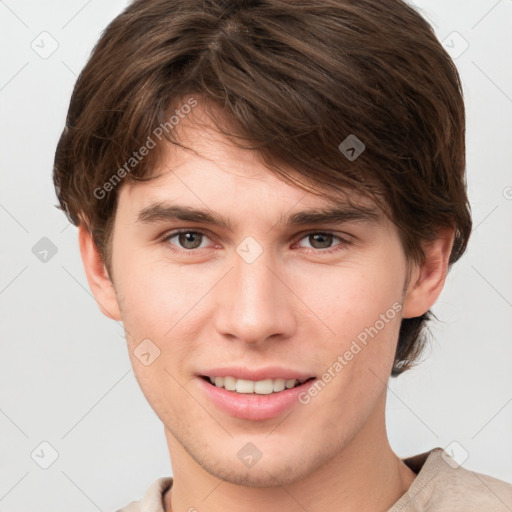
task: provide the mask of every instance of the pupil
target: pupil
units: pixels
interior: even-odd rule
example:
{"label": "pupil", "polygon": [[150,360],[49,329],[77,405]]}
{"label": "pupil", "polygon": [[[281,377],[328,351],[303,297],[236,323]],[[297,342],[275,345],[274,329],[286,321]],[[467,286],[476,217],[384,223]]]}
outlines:
{"label": "pupil", "polygon": [[195,237],[199,238],[200,234],[192,233],[190,232],[186,232],[188,233],[180,233],[179,238],[180,244],[184,247],[188,249],[192,249],[196,248],[200,245],[200,241],[199,243],[193,241],[194,236]]}
{"label": "pupil", "polygon": [[[310,236],[317,244],[319,237],[320,239],[320,246],[322,247],[315,247],[315,243],[312,243],[313,247],[318,248],[322,248],[329,247],[332,240],[333,235],[324,233],[319,233],[321,234],[315,234]],[[322,242],[322,237],[324,240],[324,242]]]}

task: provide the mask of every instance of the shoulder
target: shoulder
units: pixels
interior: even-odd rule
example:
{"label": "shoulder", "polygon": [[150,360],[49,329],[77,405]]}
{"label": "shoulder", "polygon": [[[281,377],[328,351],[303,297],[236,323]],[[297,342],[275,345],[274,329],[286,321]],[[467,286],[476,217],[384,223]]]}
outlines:
{"label": "shoulder", "polygon": [[124,507],[115,511],[116,512],[165,512],[163,502],[163,497],[166,491],[168,491],[172,486],[173,481],[172,477],[163,477],[154,481],[148,488],[143,497],[140,501],[133,501]]}
{"label": "shoulder", "polygon": [[506,482],[490,476],[467,469],[461,466],[441,448],[435,448],[431,451],[403,460],[418,474],[410,488],[389,512],[507,512],[512,510],[512,485]]}
{"label": "shoulder", "polygon": [[116,512],[141,512],[140,503],[140,501],[133,501],[124,507],[115,511]]}
{"label": "shoulder", "polygon": [[[453,502],[453,510],[463,510],[467,512],[473,511],[504,512],[512,510],[512,485],[506,482],[484,474],[466,469],[461,466],[455,469],[450,468],[439,476],[437,486],[439,490],[437,499],[435,495],[432,498],[433,505],[440,500]],[[455,508],[457,505],[459,509]]]}

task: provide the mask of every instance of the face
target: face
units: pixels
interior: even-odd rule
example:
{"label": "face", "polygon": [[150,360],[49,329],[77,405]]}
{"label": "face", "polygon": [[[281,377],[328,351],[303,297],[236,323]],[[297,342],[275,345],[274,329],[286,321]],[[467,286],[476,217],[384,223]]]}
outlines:
{"label": "face", "polygon": [[[407,263],[396,229],[368,199],[357,199],[362,211],[354,213],[342,198],[336,203],[276,177],[261,162],[256,153],[239,149],[215,131],[182,122],[179,139],[196,152],[169,146],[161,176],[149,182],[123,186],[119,191],[112,243],[112,279],[134,371],[145,396],[165,426],[170,443],[179,443],[195,462],[218,478],[250,486],[273,486],[295,481],[319,468],[347,446],[377,412],[392,366],[402,314]],[[342,212],[336,217],[319,217],[335,207]],[[201,210],[210,216],[192,215],[192,210]]]}

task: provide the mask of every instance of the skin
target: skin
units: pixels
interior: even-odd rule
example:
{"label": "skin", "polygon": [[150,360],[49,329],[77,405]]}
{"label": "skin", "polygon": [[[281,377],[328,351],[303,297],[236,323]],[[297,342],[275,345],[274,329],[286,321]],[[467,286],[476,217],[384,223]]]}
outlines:
{"label": "skin", "polygon": [[[434,304],[444,285],[454,232],[443,229],[436,240],[425,246],[425,260],[420,264],[408,264],[395,225],[382,215],[379,222],[353,222],[293,227],[280,223],[280,217],[302,210],[329,205],[325,197],[286,182],[267,170],[256,153],[239,149],[208,125],[208,119],[199,105],[179,126],[179,139],[196,152],[170,145],[162,162],[163,175],[150,182],[123,185],[118,192],[118,203],[113,230],[111,276],[106,269],[100,254],[84,224],[79,227],[80,248],[89,284],[101,310],[109,317],[123,321],[134,373],[149,403],[163,423],[174,475],[173,489],[165,495],[165,511],[235,511],[386,511],[408,490],[416,475],[393,453],[388,441],[385,425],[386,386],[392,367],[401,318],[418,317]],[[255,369],[276,364],[320,377],[360,333],[398,302],[404,308],[306,405],[298,403],[278,418],[256,421],[239,419],[219,410],[201,390],[197,375],[202,369],[235,364]],[[237,226],[233,233],[219,226],[165,219],[151,224],[136,221],[140,211],[159,200],[211,210],[229,218]],[[247,263],[235,250],[248,235],[254,238],[264,251],[253,263]],[[150,338],[161,354],[147,367],[133,354],[140,341]],[[249,441],[261,451],[263,457],[251,468],[244,467],[236,453]],[[163,240],[175,229],[200,230],[207,234],[191,238],[197,248],[189,249],[179,237]],[[319,242],[309,235],[330,231],[335,236]],[[357,198],[361,204],[372,206],[368,199]]]}

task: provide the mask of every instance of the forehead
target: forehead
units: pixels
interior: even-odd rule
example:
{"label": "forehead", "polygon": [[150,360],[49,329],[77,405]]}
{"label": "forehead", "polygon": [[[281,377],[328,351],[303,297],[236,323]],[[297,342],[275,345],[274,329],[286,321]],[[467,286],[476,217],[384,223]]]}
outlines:
{"label": "forehead", "polygon": [[[265,163],[258,151],[240,148],[232,140],[221,133],[211,118],[199,104],[188,116],[180,121],[173,134],[179,144],[167,142],[162,146],[159,164],[152,173],[152,179],[146,182],[129,182],[124,184],[119,192],[119,208],[128,207],[139,220],[146,221],[158,215],[157,210],[174,203],[197,209],[235,213],[251,212],[257,216],[279,215],[281,221],[286,213],[300,209],[343,207],[370,211],[379,209],[373,200],[354,190],[336,189],[320,184],[301,174],[285,163],[279,161],[279,166],[289,177],[280,175]],[[218,216],[217,223],[234,228],[234,223]],[[301,223],[303,219],[295,217],[296,223]]]}
{"label": "forehead", "polygon": [[[265,218],[274,218],[274,222],[280,222],[288,215],[291,224],[306,224],[306,215],[298,212],[318,210],[331,213],[331,221],[335,221],[335,211],[344,212],[345,221],[366,214],[366,220],[376,220],[381,215],[380,210],[374,201],[355,192],[324,190],[320,187],[305,183],[301,176],[295,176],[299,183],[288,180],[258,165],[241,168],[239,160],[234,162],[236,169],[210,161],[193,157],[176,165],[161,170],[158,176],[147,182],[129,184],[121,188],[118,207],[137,215],[137,220],[143,222],[154,220],[166,209],[174,208],[176,214],[185,220],[192,219],[191,213],[186,217],[185,209],[194,210],[225,212],[224,221],[217,215],[215,223],[232,230],[236,228],[235,222],[226,220],[227,215],[234,218],[241,215]],[[315,222],[314,216],[308,215],[310,222]],[[208,222],[214,224],[212,214]]]}

